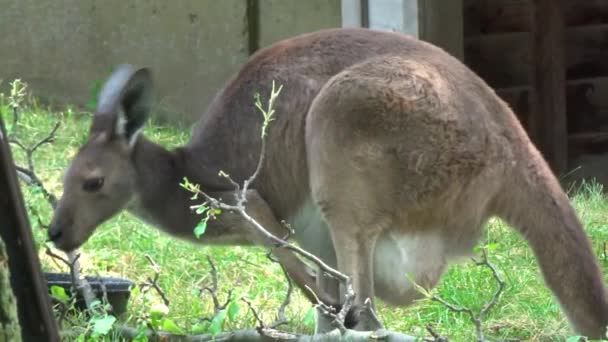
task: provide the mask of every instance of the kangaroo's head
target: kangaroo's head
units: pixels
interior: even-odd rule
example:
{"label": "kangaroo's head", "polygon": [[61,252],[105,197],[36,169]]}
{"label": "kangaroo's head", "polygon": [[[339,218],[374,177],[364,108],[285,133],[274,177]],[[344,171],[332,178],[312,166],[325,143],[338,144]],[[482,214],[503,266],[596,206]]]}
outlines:
{"label": "kangaroo's head", "polygon": [[56,208],[48,233],[49,238],[57,248],[67,251],[75,250],[88,239],[97,226],[123,210],[132,198],[136,189],[136,181],[137,173],[131,157],[138,135],[148,116],[152,101],[150,72],[146,69],[136,69],[129,65],[121,65],[112,74],[103,86],[98,98],[98,104],[93,118],[88,140],[80,149],[66,170],[63,182],[64,192]]}

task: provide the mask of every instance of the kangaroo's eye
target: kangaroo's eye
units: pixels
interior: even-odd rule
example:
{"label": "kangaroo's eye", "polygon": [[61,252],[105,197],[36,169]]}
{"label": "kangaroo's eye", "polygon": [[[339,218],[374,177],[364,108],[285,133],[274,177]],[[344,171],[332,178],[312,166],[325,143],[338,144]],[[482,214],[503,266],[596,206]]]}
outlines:
{"label": "kangaroo's eye", "polygon": [[102,188],[102,187],[104,183],[104,178],[100,177],[96,177],[98,178],[94,178],[86,179],[84,183],[83,184],[83,190],[89,192],[93,192],[97,191]]}

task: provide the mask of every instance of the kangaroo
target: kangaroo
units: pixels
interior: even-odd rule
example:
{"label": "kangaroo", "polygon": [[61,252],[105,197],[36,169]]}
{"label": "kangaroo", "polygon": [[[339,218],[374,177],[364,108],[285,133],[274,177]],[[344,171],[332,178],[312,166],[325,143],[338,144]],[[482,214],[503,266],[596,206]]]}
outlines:
{"label": "kangaroo", "polygon": [[[139,134],[152,107],[152,81],[149,69],[123,65],[117,68],[102,88],[87,141],[72,160],[64,175],[64,192],[58,204],[48,234],[58,248],[68,251],[80,247],[99,225],[124,209],[173,236],[198,243],[224,245],[252,245],[265,243],[245,228],[246,223],[235,214],[225,213],[210,221],[205,235],[196,240],[192,230],[201,218],[189,209],[191,194],[178,185],[185,176],[204,190],[229,202],[234,188],[217,174],[222,170],[241,183],[253,173],[260,155],[262,118],[253,106],[254,93],[267,94],[273,80],[285,86],[275,105],[277,115],[268,132],[265,162],[248,195],[247,210],[273,233],[283,235],[282,219],[291,224],[295,231],[294,239],[304,248],[352,278],[355,308],[373,309],[373,300],[377,297],[392,305],[407,305],[420,296],[406,275],[427,289],[436,285],[449,263],[469,254],[490,217],[501,217],[528,241],[539,263],[544,278],[576,332],[595,338],[604,336],[608,322],[608,305],[602,274],[586,233],[560,184],[508,105],[474,72],[440,48],[404,34],[352,28],[322,30],[282,40],[255,53],[218,93],[198,122],[189,143],[170,152]],[[344,290],[333,280],[305,269],[305,264],[284,249],[275,248],[278,258],[309,298],[317,291],[338,306]],[[360,315],[352,324],[352,329],[368,329],[383,325],[371,315]]]}

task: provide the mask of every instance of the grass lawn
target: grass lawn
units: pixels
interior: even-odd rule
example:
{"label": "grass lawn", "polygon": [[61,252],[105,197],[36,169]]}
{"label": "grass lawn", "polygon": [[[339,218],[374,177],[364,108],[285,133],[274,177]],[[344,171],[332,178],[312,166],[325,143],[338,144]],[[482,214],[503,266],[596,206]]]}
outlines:
{"label": "grass lawn", "polygon": [[[140,284],[155,273],[144,255],[150,255],[161,268],[159,283],[171,301],[166,317],[181,330],[188,332],[205,330],[200,318],[212,316],[213,306],[211,297],[200,289],[211,284],[210,268],[205,257],[210,256],[218,268],[221,299],[233,288],[235,298],[246,296],[259,311],[264,321],[270,324],[285,295],[286,283],[279,266],[267,260],[264,249],[236,247],[213,247],[194,245],[171,238],[126,213],[122,213],[101,226],[83,247],[81,260],[85,274],[126,277]],[[500,220],[492,220],[486,231],[484,244],[494,244],[488,256],[506,282],[506,289],[497,304],[484,320],[483,325],[488,338],[504,340],[547,341],[565,341],[570,335],[569,327],[548,289],[544,286],[536,263],[529,246]],[[41,148],[34,158],[38,173],[49,190],[59,196],[62,190],[61,183],[62,172],[80,145],[85,141],[91,118],[91,114],[70,109],[50,111],[30,101],[23,106],[16,134],[25,142],[34,142],[48,133],[57,121],[61,122],[56,141]],[[435,331],[455,341],[475,341],[475,329],[467,315],[452,312],[442,305],[426,299],[409,308],[391,308],[379,303],[379,313],[388,328],[414,335],[428,336],[425,326],[431,324]],[[436,290],[437,295],[455,304],[468,307],[477,312],[493,295],[496,285],[490,270],[466,261],[450,268]],[[598,186],[589,185],[571,198],[592,239],[604,271],[608,275],[608,266],[603,245],[608,239],[608,199],[603,196]],[[26,203],[30,211],[30,218],[38,245],[44,245],[46,231],[37,224],[37,215],[47,224],[51,219],[51,208],[37,189],[22,186]],[[168,147],[181,145],[189,139],[189,130],[166,127],[149,122],[144,133],[147,137]],[[311,307],[297,290],[286,313],[290,323],[285,329],[300,332],[312,332],[305,317]],[[149,314],[151,305],[161,302],[160,297],[152,293],[146,297],[136,293],[132,296],[127,317],[121,318],[134,326]],[[244,303],[239,301],[241,307],[234,320],[226,320],[224,330],[256,326],[256,321]],[[45,271],[67,269],[49,258],[41,247],[39,254]],[[0,103],[5,122],[10,125],[12,118],[6,96]],[[21,165],[24,161],[24,154],[14,147],[13,154]],[[75,320],[84,326],[86,322]]]}

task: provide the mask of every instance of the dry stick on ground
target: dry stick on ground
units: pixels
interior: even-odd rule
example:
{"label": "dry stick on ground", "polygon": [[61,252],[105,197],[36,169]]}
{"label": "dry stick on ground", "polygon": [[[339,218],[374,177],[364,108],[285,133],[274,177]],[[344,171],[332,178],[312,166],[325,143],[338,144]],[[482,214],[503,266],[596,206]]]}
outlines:
{"label": "dry stick on ground", "polygon": [[482,259],[479,261],[473,259],[476,265],[489,267],[498,285],[498,287],[490,301],[485,304],[477,315],[469,308],[455,305],[447,301],[436,295],[430,296],[430,299],[440,303],[452,311],[459,313],[464,313],[468,314],[475,327],[478,342],[483,342],[487,341],[485,338],[482,327],[482,323],[485,316],[496,304],[498,302],[499,298],[504,290],[506,284],[499,274],[496,268],[488,259],[486,249],[482,247]]}

